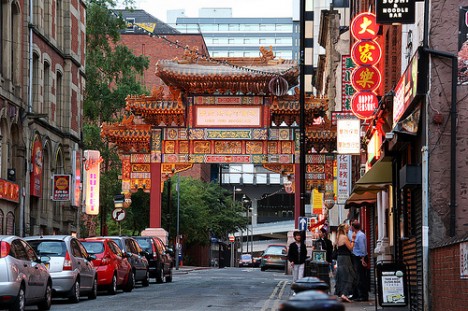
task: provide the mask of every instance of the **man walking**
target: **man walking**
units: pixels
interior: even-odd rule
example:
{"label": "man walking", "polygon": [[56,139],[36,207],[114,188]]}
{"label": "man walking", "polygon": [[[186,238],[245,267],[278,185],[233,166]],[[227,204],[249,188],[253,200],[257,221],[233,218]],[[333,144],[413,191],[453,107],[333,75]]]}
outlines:
{"label": "man walking", "polygon": [[322,250],[326,251],[326,260],[328,263],[332,263],[332,258],[333,246],[332,242],[328,239],[327,234],[327,230],[323,227],[321,227],[319,233],[319,238],[315,243],[317,251],[318,250]]}
{"label": "man walking", "polygon": [[307,250],[300,231],[294,231],[293,235],[295,242],[291,243],[288,249],[288,261],[290,262],[292,269],[293,280],[292,281],[293,283],[304,276],[304,271],[305,261],[307,257]]}
{"label": "man walking", "polygon": [[355,269],[357,278],[352,300],[357,301],[368,301],[367,271],[367,246],[366,235],[361,230],[361,225],[356,219],[352,224],[351,229],[349,233],[355,232],[356,234],[354,246],[352,253],[353,254],[352,259],[353,265]]}

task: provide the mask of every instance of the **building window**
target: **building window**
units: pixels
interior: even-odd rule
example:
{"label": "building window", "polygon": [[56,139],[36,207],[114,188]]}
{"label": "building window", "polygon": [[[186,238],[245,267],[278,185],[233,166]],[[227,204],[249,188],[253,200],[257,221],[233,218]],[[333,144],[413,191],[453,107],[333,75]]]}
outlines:
{"label": "building window", "polygon": [[[7,27],[4,27],[0,28],[0,77],[4,72],[3,64],[4,62],[3,58],[5,57],[4,50],[4,44],[5,44],[3,40],[5,34],[3,33],[5,32]],[[3,15],[7,5],[5,2],[1,2],[0,5],[0,25],[3,25],[4,23],[4,19]]]}
{"label": "building window", "polygon": [[57,0],[56,5],[57,5],[56,12],[56,32],[57,36],[56,41],[57,41],[57,45],[60,49],[64,47],[64,32],[63,17],[63,13],[62,0]]}
{"label": "building window", "polygon": [[62,127],[63,117],[63,112],[64,114],[63,107],[63,87],[62,74],[59,72],[57,72],[56,83],[56,91],[55,89],[56,95],[56,110],[55,108],[56,114],[56,123],[58,127]]}
{"label": "building window", "polygon": [[36,111],[39,113],[48,113],[48,112],[50,108],[50,94],[51,90],[50,83],[50,65],[48,62],[44,62],[44,78],[43,85],[44,83],[43,90],[43,104],[40,111]]}
{"label": "building window", "polygon": [[14,229],[15,218],[12,212],[8,212],[8,213],[6,217],[6,230],[5,234],[7,235],[11,235],[15,234],[15,227]]}
{"label": "building window", "polygon": [[230,45],[234,45],[235,43],[235,39],[228,39],[228,44]]}
{"label": "building window", "polygon": [[134,30],[135,18],[126,18],[126,32],[134,32]]}
{"label": "building window", "polygon": [[35,53],[33,56],[33,72],[32,93],[33,97],[32,100],[32,104],[33,112],[38,112],[40,108],[40,84],[41,86],[40,79],[40,66],[39,55]]}
{"label": "building window", "polygon": [[10,59],[11,61],[10,65],[11,75],[11,79],[14,86],[19,86],[21,75],[20,67],[21,61],[21,53],[17,52],[21,50],[21,22],[21,11],[17,1],[15,1],[11,7],[11,54]]}
{"label": "building window", "polygon": [[44,3],[44,33],[46,36],[50,36],[51,35],[52,21],[53,15],[52,17],[51,10],[51,3],[49,0],[45,0]]}
{"label": "building window", "polygon": [[2,210],[0,210],[0,235],[4,234],[3,228],[4,214]]}
{"label": "building window", "polygon": [[251,43],[251,39],[249,38],[244,38],[243,41],[244,44],[250,44]]}

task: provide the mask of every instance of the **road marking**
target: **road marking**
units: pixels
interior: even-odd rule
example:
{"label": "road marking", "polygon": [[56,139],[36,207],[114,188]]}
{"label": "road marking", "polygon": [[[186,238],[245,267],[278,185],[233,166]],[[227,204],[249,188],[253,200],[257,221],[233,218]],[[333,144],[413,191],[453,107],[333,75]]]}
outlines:
{"label": "road marking", "polygon": [[[266,311],[270,310],[271,311],[278,310],[280,301],[281,301],[286,287],[288,284],[288,282],[284,280],[283,281],[279,281],[277,285],[276,285],[268,299],[269,300],[266,300],[261,310],[262,311]],[[271,307],[268,306],[271,304]]]}

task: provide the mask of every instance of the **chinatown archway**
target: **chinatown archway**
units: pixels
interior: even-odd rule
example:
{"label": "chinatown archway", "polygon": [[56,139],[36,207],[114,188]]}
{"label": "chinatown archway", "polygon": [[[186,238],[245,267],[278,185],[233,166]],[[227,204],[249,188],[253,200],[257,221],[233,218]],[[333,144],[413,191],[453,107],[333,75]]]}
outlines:
{"label": "chinatown archway", "polygon": [[[299,216],[300,198],[295,189],[299,189],[299,178],[294,178],[299,171],[299,136],[300,105],[298,91],[291,95],[286,92],[296,86],[299,72],[297,64],[293,61],[275,59],[270,51],[263,49],[261,58],[246,58],[198,59],[196,53],[186,53],[186,57],[180,60],[163,60],[158,63],[156,74],[168,85],[153,89],[151,95],[127,96],[125,109],[129,112],[120,123],[102,125],[101,135],[118,146],[122,164],[122,191],[128,199],[138,188],[150,193],[150,228],[161,228],[161,195],[164,181],[173,174],[190,169],[195,163],[206,164],[260,164],[267,169],[287,177],[293,182],[286,185],[288,192],[295,193],[295,214]],[[315,186],[322,186],[324,190],[328,183],[332,184],[334,156],[326,152],[335,149],[336,129],[327,118],[328,103],[326,99],[306,97],[305,105],[306,119],[306,149],[311,153],[306,156],[306,188],[310,191]]]}

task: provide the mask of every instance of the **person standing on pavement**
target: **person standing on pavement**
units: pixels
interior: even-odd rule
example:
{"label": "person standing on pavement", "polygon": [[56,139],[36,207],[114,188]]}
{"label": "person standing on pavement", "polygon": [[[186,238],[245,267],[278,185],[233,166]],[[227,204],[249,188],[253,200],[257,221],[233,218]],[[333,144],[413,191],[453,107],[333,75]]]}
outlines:
{"label": "person standing on pavement", "polygon": [[319,239],[315,242],[316,249],[326,251],[326,260],[330,265],[332,262],[332,258],[333,246],[332,242],[328,239],[327,234],[327,230],[323,227],[322,227],[319,232]]}
{"label": "person standing on pavement", "polygon": [[355,281],[356,276],[353,264],[351,260],[351,251],[353,250],[355,242],[355,234],[351,234],[351,242],[348,237],[349,225],[344,223],[339,225],[337,231],[336,244],[338,252],[337,255],[337,269],[335,283],[335,295],[342,299],[342,301],[347,302],[351,302],[350,297],[353,293]]}
{"label": "person standing on pavement", "polygon": [[305,261],[307,257],[307,251],[306,246],[302,238],[302,235],[300,231],[294,231],[293,236],[295,241],[289,245],[288,252],[287,256],[292,268],[293,283],[304,276],[304,271]]}
{"label": "person standing on pavement", "polygon": [[353,294],[352,300],[357,301],[368,301],[367,269],[367,254],[366,237],[365,233],[361,230],[361,226],[359,221],[355,220],[352,224],[352,234],[356,236],[355,241],[354,247],[352,251],[352,260],[354,268],[356,272],[356,282]]}

